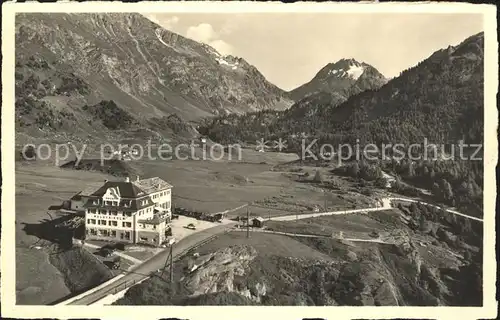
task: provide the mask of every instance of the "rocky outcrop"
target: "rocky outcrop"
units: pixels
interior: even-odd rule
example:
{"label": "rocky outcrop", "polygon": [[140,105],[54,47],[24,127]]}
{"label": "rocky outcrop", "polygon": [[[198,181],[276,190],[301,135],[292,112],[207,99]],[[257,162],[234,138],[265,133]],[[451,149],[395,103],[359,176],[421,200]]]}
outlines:
{"label": "rocky outcrop", "polygon": [[238,246],[236,247],[229,247],[190,261],[188,264],[189,275],[186,276],[185,286],[191,291],[193,296],[219,292],[235,292],[257,302],[261,301],[261,297],[266,295],[267,287],[265,283],[258,282],[253,286],[249,287],[247,286],[239,287],[235,286],[235,276],[244,276],[248,271],[249,265],[257,255],[255,248]]}

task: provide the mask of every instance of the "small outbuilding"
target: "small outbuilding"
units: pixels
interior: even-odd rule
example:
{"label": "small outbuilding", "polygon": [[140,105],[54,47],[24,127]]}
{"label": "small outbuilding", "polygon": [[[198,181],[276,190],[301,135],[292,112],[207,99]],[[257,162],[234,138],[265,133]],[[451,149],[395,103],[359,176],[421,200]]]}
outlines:
{"label": "small outbuilding", "polygon": [[83,211],[84,209],[84,202],[81,193],[79,193],[75,195],[70,199],[70,209],[74,211]]}
{"label": "small outbuilding", "polygon": [[256,218],[251,219],[252,225],[254,227],[261,228],[265,225],[264,224],[265,219],[261,217],[254,217]]}

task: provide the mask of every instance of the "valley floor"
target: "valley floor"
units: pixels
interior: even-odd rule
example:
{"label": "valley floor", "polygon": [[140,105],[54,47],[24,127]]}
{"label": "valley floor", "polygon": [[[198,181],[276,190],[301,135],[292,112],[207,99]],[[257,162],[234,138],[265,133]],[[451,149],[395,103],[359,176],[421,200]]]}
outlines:
{"label": "valley floor", "polygon": [[[284,165],[296,159],[295,155],[275,153],[260,153],[245,148],[241,161],[222,160],[218,161],[181,160],[167,161],[128,161],[129,166],[144,177],[158,176],[173,185],[173,206],[201,212],[227,212],[227,218],[246,216],[261,216],[267,219],[279,216],[309,214],[319,212],[374,207],[380,204],[381,190],[369,195],[362,194],[353,181],[331,175],[328,167],[319,167]],[[59,205],[89,184],[116,178],[97,171],[61,169],[48,163],[31,162],[16,164],[16,272],[17,304],[48,304],[85,290],[110,278],[109,270],[88,267],[84,276],[74,273],[75,263],[89,265],[88,257],[84,255],[76,257],[58,251],[57,240],[50,237],[45,225],[52,220],[63,219],[49,207]],[[384,218],[374,219],[361,214],[355,215],[306,219],[296,222],[267,221],[265,226],[276,231],[330,236],[335,233],[344,232],[345,238],[370,239],[369,232],[374,231],[382,232],[386,238],[389,234]],[[273,256],[307,256],[313,254],[318,261],[328,256],[299,243],[307,240],[291,241],[287,235],[252,234],[250,246],[260,252],[273,243]],[[220,248],[246,243],[244,232],[233,235],[225,235],[204,247]],[[325,180],[334,181],[336,188],[326,190],[310,180],[318,169],[323,173]],[[140,261],[144,261],[154,254],[139,250],[127,253],[131,268]],[[174,229],[174,236],[191,238],[181,222],[178,229]],[[197,221],[199,230],[212,227]],[[155,260],[163,259],[156,251]],[[149,285],[147,280],[142,285]],[[126,294],[124,299],[131,298]],[[432,242],[428,238],[425,243]]]}

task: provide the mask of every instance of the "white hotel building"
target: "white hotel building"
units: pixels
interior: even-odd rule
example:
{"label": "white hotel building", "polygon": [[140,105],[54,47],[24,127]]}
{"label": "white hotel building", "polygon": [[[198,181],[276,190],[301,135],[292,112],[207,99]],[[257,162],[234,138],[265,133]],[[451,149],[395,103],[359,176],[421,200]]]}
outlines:
{"label": "white hotel building", "polygon": [[85,219],[86,239],[105,240],[109,241],[135,243],[146,243],[158,246],[164,242],[170,229],[171,213],[171,198],[172,186],[160,178],[156,177],[147,179],[130,181],[128,177],[125,181],[105,181],[103,185],[92,192],[81,192],[74,198],[85,208]]}

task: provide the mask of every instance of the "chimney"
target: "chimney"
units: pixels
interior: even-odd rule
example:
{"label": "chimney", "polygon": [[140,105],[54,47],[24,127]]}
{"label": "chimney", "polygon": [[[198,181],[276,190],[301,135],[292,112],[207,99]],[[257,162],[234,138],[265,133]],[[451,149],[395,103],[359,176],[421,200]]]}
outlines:
{"label": "chimney", "polygon": [[130,178],[128,177],[126,177],[125,180],[125,182],[130,182]]}

